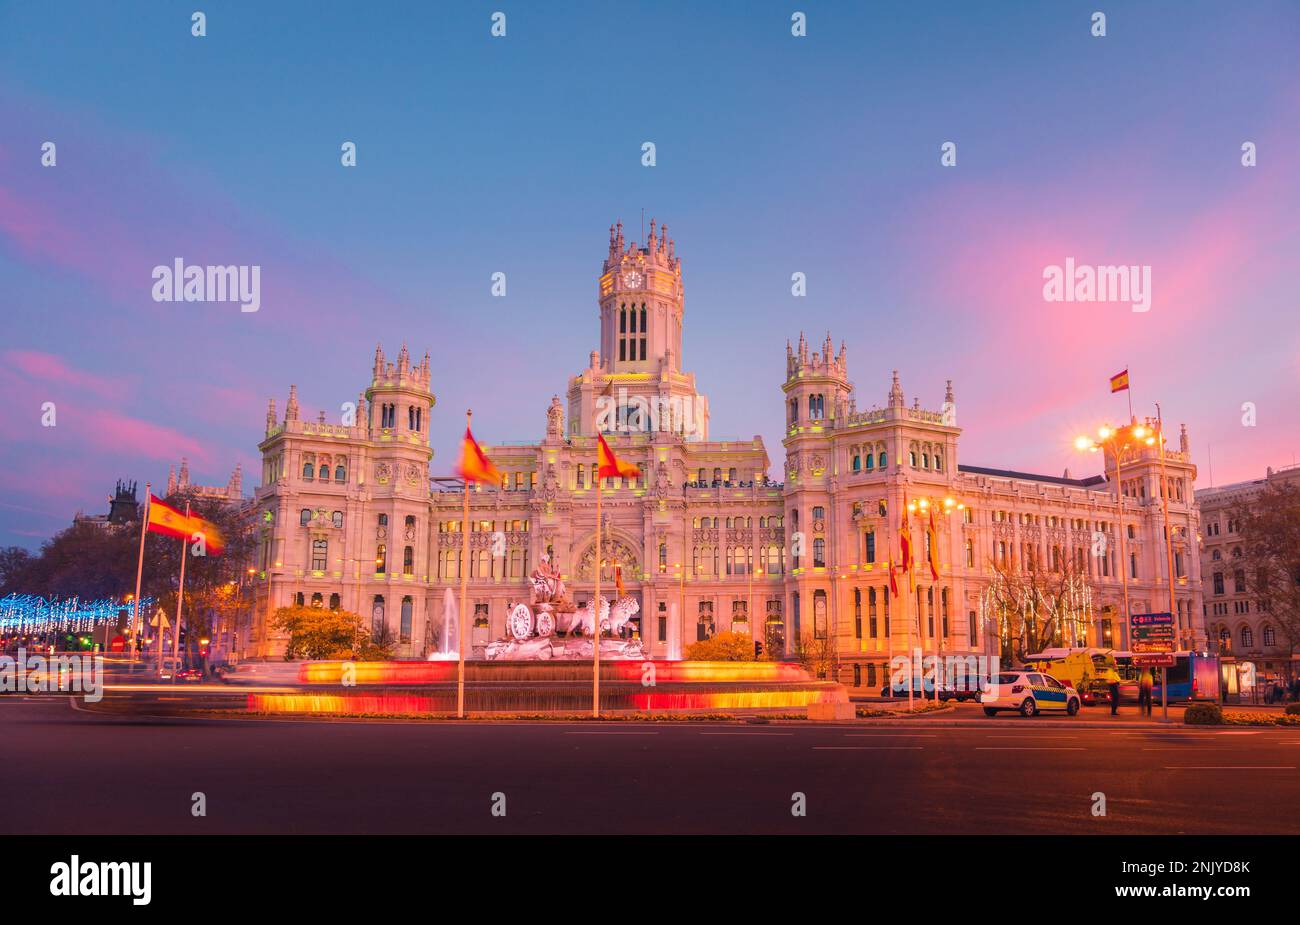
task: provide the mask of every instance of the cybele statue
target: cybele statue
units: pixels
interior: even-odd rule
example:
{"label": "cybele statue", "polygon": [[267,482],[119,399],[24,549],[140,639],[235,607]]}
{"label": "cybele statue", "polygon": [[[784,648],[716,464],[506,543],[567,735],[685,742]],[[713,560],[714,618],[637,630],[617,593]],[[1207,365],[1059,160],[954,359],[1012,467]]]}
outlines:
{"label": "cybele statue", "polygon": [[[552,564],[549,556],[543,555],[538,565],[530,574],[531,584],[530,602],[516,602],[510,609],[506,621],[507,637],[490,643],[485,650],[486,660],[523,660],[588,659],[593,656],[593,638],[600,635],[601,659],[643,659],[647,657],[640,639],[623,639],[620,633],[639,609],[639,603],[631,596],[620,597],[612,604],[602,595],[597,608],[590,602],[580,609],[569,599],[562,575]],[[555,635],[557,631],[566,635],[563,639]]]}

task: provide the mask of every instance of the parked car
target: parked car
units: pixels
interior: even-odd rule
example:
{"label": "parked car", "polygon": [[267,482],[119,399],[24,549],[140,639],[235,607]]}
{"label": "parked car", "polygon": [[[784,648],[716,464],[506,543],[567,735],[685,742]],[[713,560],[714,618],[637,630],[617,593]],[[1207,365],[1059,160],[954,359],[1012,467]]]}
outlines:
{"label": "parked car", "polygon": [[177,681],[198,682],[203,680],[203,673],[200,669],[194,668],[189,668],[177,672],[175,676]]}
{"label": "parked car", "polygon": [[980,696],[985,715],[990,717],[1003,710],[1014,710],[1027,717],[1032,717],[1043,711],[1062,711],[1072,716],[1077,714],[1082,702],[1078,692],[1049,675],[1030,671],[1012,671],[999,673],[995,684]]}

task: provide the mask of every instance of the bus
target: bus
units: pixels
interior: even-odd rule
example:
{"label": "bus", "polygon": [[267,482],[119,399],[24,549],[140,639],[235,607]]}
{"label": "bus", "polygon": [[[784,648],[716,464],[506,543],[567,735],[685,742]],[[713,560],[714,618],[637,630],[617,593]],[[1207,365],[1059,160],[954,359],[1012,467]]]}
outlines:
{"label": "bus", "polygon": [[[1173,654],[1175,664],[1165,669],[1169,687],[1168,701],[1207,700],[1217,700],[1220,692],[1219,655],[1205,652],[1180,651]],[[1113,651],[1113,655],[1120,677],[1121,699],[1136,700],[1138,695],[1138,684],[1141,668],[1133,664],[1133,653],[1126,651]],[[1154,684],[1153,691],[1153,701],[1158,704],[1161,700],[1161,670],[1153,667]]]}

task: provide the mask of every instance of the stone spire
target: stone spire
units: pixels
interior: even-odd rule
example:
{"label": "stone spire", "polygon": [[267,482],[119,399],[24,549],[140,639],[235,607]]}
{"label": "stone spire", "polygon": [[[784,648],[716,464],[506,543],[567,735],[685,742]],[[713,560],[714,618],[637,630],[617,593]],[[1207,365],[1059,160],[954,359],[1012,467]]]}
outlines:
{"label": "stone spire", "polygon": [[892,383],[888,398],[888,406],[895,408],[903,408],[905,404],[904,392],[901,388],[898,371],[894,369],[893,374]]}
{"label": "stone spire", "polygon": [[175,465],[170,465],[167,483],[167,495],[169,496],[175,493],[177,489],[177,485],[175,469]]}
{"label": "stone spire", "polygon": [[227,493],[228,499],[232,500],[242,498],[242,465],[238,462],[228,482],[227,489]]}
{"label": "stone spire", "polygon": [[397,370],[399,379],[405,379],[409,373],[410,367],[410,360],[407,346],[404,342],[399,351],[397,362]]}
{"label": "stone spire", "polygon": [[288,400],[286,405],[285,422],[298,421],[300,410],[296,392],[296,385],[291,385]]}
{"label": "stone spire", "polygon": [[357,426],[365,426],[368,420],[367,413],[367,406],[365,393],[361,392],[358,397],[356,413],[356,422]]}
{"label": "stone spire", "polygon": [[375,355],[373,374],[373,379],[377,381],[383,378],[385,366],[385,359],[381,345],[377,344]]}
{"label": "stone spire", "polygon": [[1186,425],[1185,423],[1180,425],[1180,451],[1185,454],[1189,452],[1189,442]]}
{"label": "stone spire", "polygon": [[190,475],[187,458],[182,457],[179,473],[179,477],[177,487],[180,490],[186,490],[190,485]]}
{"label": "stone spire", "polygon": [[269,399],[266,421],[266,433],[269,435],[274,429],[277,423],[276,410],[276,406],[274,398]]}
{"label": "stone spire", "polygon": [[801,366],[808,362],[808,345],[803,332],[801,330],[797,350],[798,360]]}

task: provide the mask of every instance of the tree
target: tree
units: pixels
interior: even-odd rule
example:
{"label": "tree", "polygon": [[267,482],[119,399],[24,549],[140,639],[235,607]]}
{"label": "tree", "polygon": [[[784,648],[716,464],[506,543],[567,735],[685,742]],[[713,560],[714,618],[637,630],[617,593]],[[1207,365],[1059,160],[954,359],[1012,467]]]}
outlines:
{"label": "tree", "polygon": [[1026,656],[1053,645],[1076,645],[1086,640],[1088,631],[1094,622],[1092,588],[1087,576],[1067,560],[1059,569],[1043,570],[1031,559],[1027,568],[1018,568],[1007,562],[992,562],[992,580],[981,594],[980,615],[998,630],[1003,663],[1023,662]]}
{"label": "tree", "polygon": [[348,658],[352,656],[358,639],[362,635],[360,616],[350,611],[297,605],[278,608],[272,616],[271,625],[275,630],[289,634],[289,639],[285,654],[287,660],[298,658],[317,659]]}
{"label": "tree", "polygon": [[1237,506],[1232,514],[1238,523],[1242,551],[1241,568],[1247,572],[1248,582],[1260,610],[1266,613],[1286,644],[1289,656],[1300,646],[1300,485],[1275,481],[1270,483],[1254,498]]}
{"label": "tree", "polygon": [[747,634],[728,632],[721,632],[710,638],[695,642],[686,649],[685,657],[689,660],[720,661],[755,661],[756,657],[752,638]]}
{"label": "tree", "polygon": [[15,593],[26,593],[28,576],[36,559],[25,547],[11,546],[0,550],[0,597]]}
{"label": "tree", "polygon": [[823,679],[830,677],[834,664],[836,655],[834,643],[829,634],[819,636],[810,632],[805,632],[796,639],[795,658],[814,678]]}

